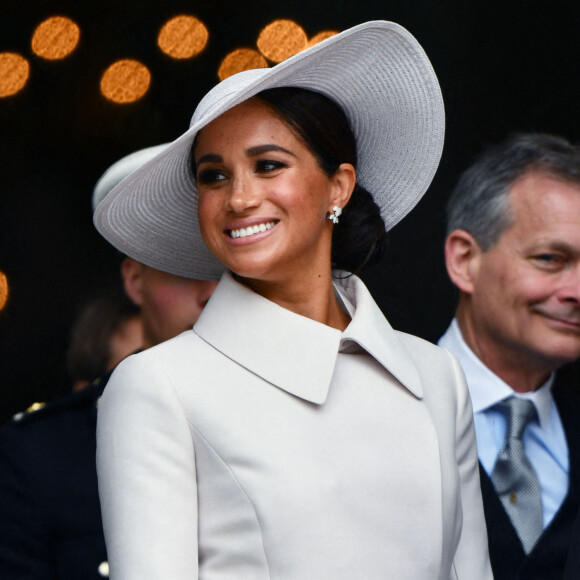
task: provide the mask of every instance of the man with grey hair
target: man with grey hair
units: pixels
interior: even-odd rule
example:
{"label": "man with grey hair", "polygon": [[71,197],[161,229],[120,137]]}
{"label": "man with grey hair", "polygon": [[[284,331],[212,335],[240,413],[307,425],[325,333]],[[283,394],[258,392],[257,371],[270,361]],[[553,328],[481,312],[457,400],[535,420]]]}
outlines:
{"label": "man with grey hair", "polygon": [[580,578],[580,570],[571,571],[568,554],[575,515],[579,508],[580,482],[580,401],[554,374],[562,366],[580,357],[580,149],[559,137],[542,134],[519,134],[485,152],[461,177],[448,203],[448,232],[444,250],[448,274],[460,293],[454,320],[438,343],[458,356],[464,370],[472,398],[491,562],[496,580],[553,580],[562,577],[565,568]]}

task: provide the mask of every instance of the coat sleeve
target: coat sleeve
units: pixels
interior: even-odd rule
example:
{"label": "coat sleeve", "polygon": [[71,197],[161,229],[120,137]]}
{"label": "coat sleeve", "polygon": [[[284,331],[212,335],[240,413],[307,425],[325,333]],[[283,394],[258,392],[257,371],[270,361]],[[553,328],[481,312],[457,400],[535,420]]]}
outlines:
{"label": "coat sleeve", "polygon": [[99,405],[97,431],[97,467],[104,528],[112,580],[165,580],[198,579],[197,534],[197,494],[194,449],[188,422],[171,382],[159,364],[145,352],[128,358],[120,364],[110,380]]}
{"label": "coat sleeve", "polygon": [[454,557],[453,566],[457,580],[493,580],[488,551],[487,534],[480,488],[478,460],[476,442],[471,403],[463,372],[457,360],[453,355],[446,351],[451,360],[456,380],[457,404],[456,435],[455,451],[457,464],[459,472],[461,501],[463,517],[460,540]]}

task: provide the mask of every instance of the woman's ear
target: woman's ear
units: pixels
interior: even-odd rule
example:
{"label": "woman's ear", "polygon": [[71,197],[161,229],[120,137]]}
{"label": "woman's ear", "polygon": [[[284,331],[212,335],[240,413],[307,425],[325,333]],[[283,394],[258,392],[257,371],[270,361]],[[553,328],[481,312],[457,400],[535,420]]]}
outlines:
{"label": "woman's ear", "polygon": [[139,262],[129,257],[125,257],[121,265],[121,274],[125,292],[132,302],[138,306],[141,306],[143,301],[143,278],[144,266]]}
{"label": "woman's ear", "polygon": [[448,274],[453,284],[462,292],[468,294],[472,294],[474,289],[474,279],[476,275],[482,251],[479,245],[473,236],[469,232],[459,229],[451,232],[448,236],[445,243],[445,261]]}
{"label": "woman's ear", "polygon": [[332,207],[337,206],[342,209],[346,206],[354,190],[356,183],[356,171],[353,165],[349,163],[342,163],[332,177],[335,186],[330,201],[331,203],[330,212]]}

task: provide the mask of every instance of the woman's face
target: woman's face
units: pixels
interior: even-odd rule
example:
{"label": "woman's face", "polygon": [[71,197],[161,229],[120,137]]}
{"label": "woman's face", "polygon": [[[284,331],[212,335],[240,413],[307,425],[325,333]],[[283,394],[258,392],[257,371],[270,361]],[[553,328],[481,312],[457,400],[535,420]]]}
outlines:
{"label": "woman's face", "polygon": [[328,272],[333,224],[326,219],[334,204],[344,208],[354,184],[354,170],[349,164],[342,164],[336,174],[329,177],[319,166],[315,157],[283,121],[258,99],[250,99],[225,113],[207,126],[198,134],[194,155],[197,170],[198,214],[202,236],[210,249],[226,267],[242,277],[258,280],[282,282],[287,276],[315,275],[323,269]]}

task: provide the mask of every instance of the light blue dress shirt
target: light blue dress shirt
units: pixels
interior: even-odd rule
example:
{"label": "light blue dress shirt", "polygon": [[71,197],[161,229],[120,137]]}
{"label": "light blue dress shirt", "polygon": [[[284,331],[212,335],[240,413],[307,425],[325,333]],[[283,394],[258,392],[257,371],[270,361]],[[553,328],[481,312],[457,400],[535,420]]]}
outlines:
{"label": "light blue dress shirt", "polygon": [[561,420],[551,392],[554,379],[554,374],[537,390],[527,393],[517,393],[481,362],[464,340],[456,319],[453,319],[450,326],[438,342],[438,345],[451,351],[458,359],[465,373],[472,402],[479,459],[488,476],[492,473],[499,453],[504,445],[507,425],[505,415],[494,405],[511,396],[532,400],[536,408],[539,419],[532,420],[527,426],[523,436],[524,447],[527,455],[538,476],[541,488],[543,511],[543,524],[545,528],[549,525],[567,495],[569,483],[569,456],[567,443]]}

